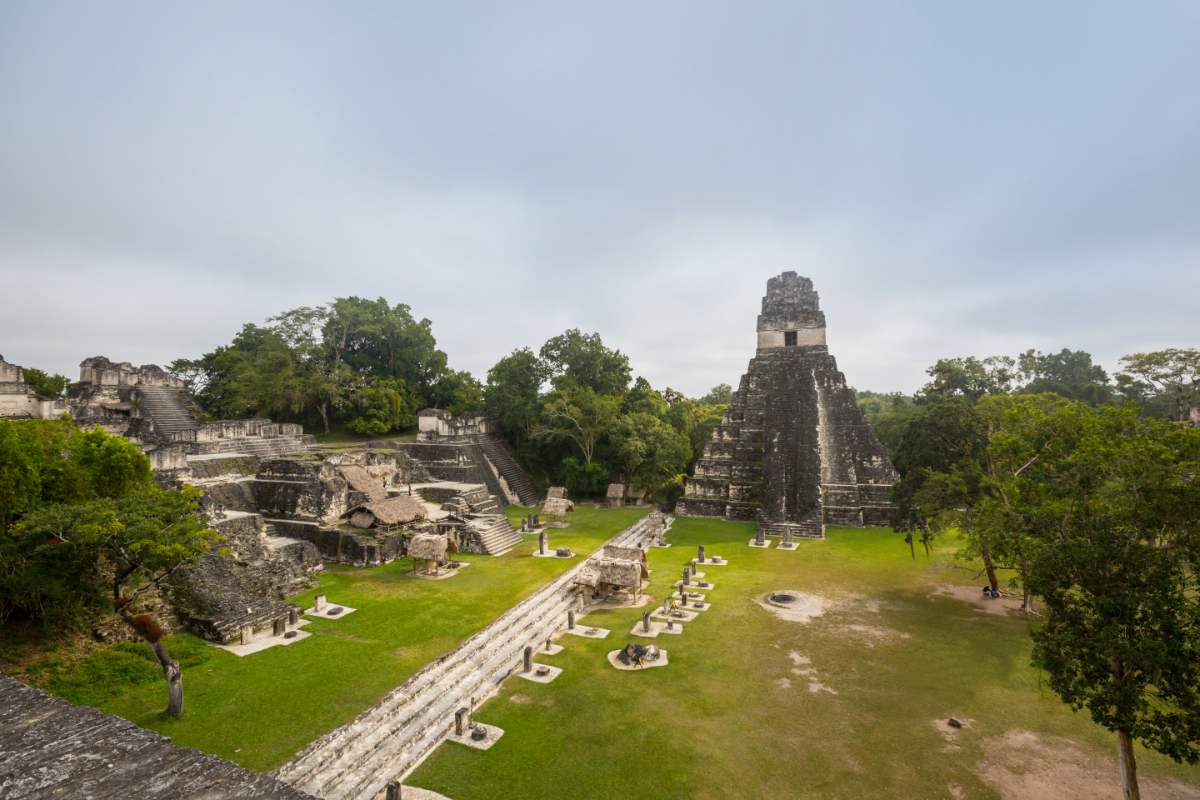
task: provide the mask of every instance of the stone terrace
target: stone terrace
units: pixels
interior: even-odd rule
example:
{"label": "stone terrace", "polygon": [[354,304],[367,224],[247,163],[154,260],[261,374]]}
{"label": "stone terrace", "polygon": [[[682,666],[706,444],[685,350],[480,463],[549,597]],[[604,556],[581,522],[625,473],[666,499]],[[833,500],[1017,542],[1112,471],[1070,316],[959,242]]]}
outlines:
{"label": "stone terrace", "polygon": [[0,796],[8,800],[38,800],[51,797],[78,798],[135,798],[139,800],[211,800],[215,798],[244,798],[248,800],[311,800],[311,796],[269,776],[253,773],[236,765],[195,750],[179,748],[159,734],[139,728],[129,721],[87,707],[74,705],[0,675]]}
{"label": "stone terrace", "polygon": [[[516,669],[525,646],[537,646],[565,627],[567,612],[579,603],[573,583],[582,563],[542,588],[450,653],[431,663],[350,723],[318,739],[276,772],[282,780],[320,797],[340,800],[377,797],[390,781],[407,775],[448,735],[456,709],[481,703]],[[608,541],[608,545],[646,546],[660,530],[662,524],[649,515]]]}

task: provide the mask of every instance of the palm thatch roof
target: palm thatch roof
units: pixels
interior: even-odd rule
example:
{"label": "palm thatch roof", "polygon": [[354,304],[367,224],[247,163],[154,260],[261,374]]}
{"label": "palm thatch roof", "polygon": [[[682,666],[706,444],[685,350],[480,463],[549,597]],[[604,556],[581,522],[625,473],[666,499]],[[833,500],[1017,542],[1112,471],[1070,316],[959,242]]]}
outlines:
{"label": "palm thatch roof", "polygon": [[625,495],[625,484],[613,483],[608,485],[606,496],[609,499],[623,499]]}
{"label": "palm thatch roof", "polygon": [[372,475],[364,466],[350,465],[341,467],[337,470],[353,490],[366,494],[370,501],[379,501],[387,498],[387,491],[382,480],[378,477]]}
{"label": "palm thatch roof", "polygon": [[363,527],[360,523],[368,513],[376,525],[393,526],[408,523],[427,518],[427,511],[422,501],[416,496],[398,495],[380,500],[359,505],[347,511],[342,517],[350,517],[353,524]]}
{"label": "palm thatch roof", "polygon": [[557,487],[551,486],[547,492],[547,498],[564,499],[567,497],[567,491],[565,487]]}
{"label": "palm thatch roof", "polygon": [[413,535],[408,544],[408,556],[414,559],[423,559],[441,562],[447,560],[447,555],[451,548],[450,538],[444,535],[421,533]]}

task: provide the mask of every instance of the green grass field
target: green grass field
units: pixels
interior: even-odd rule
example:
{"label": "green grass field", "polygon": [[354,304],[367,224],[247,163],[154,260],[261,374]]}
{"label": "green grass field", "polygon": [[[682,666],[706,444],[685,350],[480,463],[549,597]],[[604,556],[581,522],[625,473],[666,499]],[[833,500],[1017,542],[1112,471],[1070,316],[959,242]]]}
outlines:
{"label": "green grass field", "polygon": [[[454,578],[441,581],[418,580],[404,574],[412,568],[408,559],[373,568],[331,567],[319,577],[319,587],[293,599],[308,606],[317,591],[327,592],[330,601],[359,609],[340,621],[314,620],[305,628],[315,635],[288,647],[278,647],[240,658],[186,636],[170,636],[166,645],[184,664],[185,715],[176,721],[165,717],[166,687],[146,645],[128,643],[105,649],[66,670],[26,677],[75,702],[92,705],[167,735],[181,746],[194,747],[262,772],[278,766],[307,743],[352,719],[434,658],[450,650],[579,559],[563,560],[531,558],[536,543],[530,537],[503,557],[464,555],[471,565]],[[644,509],[601,510],[582,508],[571,515],[571,528],[552,532],[552,543],[586,554],[645,513]],[[522,510],[508,510],[514,520]]]}
{"label": "green grass field", "polygon": [[[994,737],[1021,730],[1073,740],[1116,780],[1113,737],[1061,703],[1029,665],[1028,623],[1024,618],[981,613],[962,600],[929,597],[938,584],[980,584],[973,571],[953,562],[948,544],[914,562],[897,535],[883,530],[830,529],[826,542],[802,542],[796,552],[747,548],[754,526],[705,520],[678,520],[670,533],[673,548],[650,550],[653,596],[661,598],[699,542],[731,561],[729,567],[707,567],[713,605],[679,635],[640,640],[627,634],[642,615],[639,609],[594,612],[586,622],[614,630],[606,641],[563,636],[564,653],[538,658],[566,669],[552,684],[541,685],[513,678],[476,713],[479,720],[502,727],[507,733],[485,753],[446,742],[406,782],[461,800],[508,798],[593,800],[688,798],[997,798],[998,790],[984,781],[980,764],[1003,750]],[[780,588],[824,595],[837,605],[807,624],[781,620],[755,603],[753,598]],[[669,666],[635,673],[617,672],[605,662],[605,653],[630,641],[653,641],[669,650]],[[1139,749],[1142,779],[1169,778],[1200,785],[1200,772]],[[950,741],[933,723],[952,715],[973,721]],[[1034,765],[1024,762],[1007,765],[1019,777]],[[1023,792],[1018,788],[1004,796],[1062,797]],[[808,690],[812,680],[837,693]],[[796,664],[793,654],[812,660],[810,665]]]}

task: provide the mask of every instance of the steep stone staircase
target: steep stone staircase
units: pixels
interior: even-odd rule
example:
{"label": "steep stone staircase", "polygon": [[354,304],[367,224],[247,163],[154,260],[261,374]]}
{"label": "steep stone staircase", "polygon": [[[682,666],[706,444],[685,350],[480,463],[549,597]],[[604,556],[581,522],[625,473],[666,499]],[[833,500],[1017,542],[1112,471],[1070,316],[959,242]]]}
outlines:
{"label": "steep stone staircase", "polygon": [[510,488],[516,493],[522,506],[537,506],[542,499],[528,475],[519,464],[502,440],[492,435],[480,438],[479,444],[490,462],[494,465]]}
{"label": "steep stone staircase", "polygon": [[[576,602],[573,580],[584,564],[579,564],[516,606],[452,652],[432,662],[373,707],[348,724],[318,739],[277,770],[277,777],[299,789],[329,800],[364,800],[378,796],[390,781],[408,775],[445,737],[452,725],[455,710],[482,702],[518,667],[524,646],[537,646],[565,627],[567,612]],[[648,531],[649,517],[645,517],[609,541],[608,545],[639,546]]]}
{"label": "steep stone staircase", "polygon": [[521,540],[520,534],[515,530],[504,515],[500,514],[477,516],[467,521],[478,533],[485,554],[496,556],[505,554]]}
{"label": "steep stone staircase", "polygon": [[200,424],[187,408],[182,390],[163,386],[140,386],[138,390],[140,411],[153,421],[156,432],[167,435],[180,431],[197,429]]}

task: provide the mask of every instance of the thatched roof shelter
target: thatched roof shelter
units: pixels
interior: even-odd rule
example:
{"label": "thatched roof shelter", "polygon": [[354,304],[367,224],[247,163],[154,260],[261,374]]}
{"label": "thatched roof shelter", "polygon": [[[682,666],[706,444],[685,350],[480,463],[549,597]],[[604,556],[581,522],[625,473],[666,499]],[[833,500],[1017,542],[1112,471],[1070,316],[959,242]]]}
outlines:
{"label": "thatched roof shelter", "polygon": [[428,513],[423,502],[417,496],[399,495],[363,504],[351,509],[343,516],[349,518],[351,524],[360,528],[376,528],[391,529],[397,526],[428,518]]}
{"label": "thatched roof shelter", "polygon": [[611,500],[620,500],[624,498],[625,494],[625,484],[613,483],[607,487],[606,497]]}
{"label": "thatched roof shelter", "polygon": [[387,491],[382,479],[373,475],[364,467],[355,465],[341,466],[338,471],[353,490],[366,494],[370,502],[384,500],[387,496]]}
{"label": "thatched roof shelter", "polygon": [[547,498],[560,499],[565,499],[567,496],[567,491],[565,487],[559,487],[551,486],[547,492]]}
{"label": "thatched roof shelter", "polygon": [[448,553],[453,551],[453,545],[448,536],[436,534],[421,533],[413,535],[408,544],[408,556],[414,559],[422,559],[443,562],[447,560]]}

